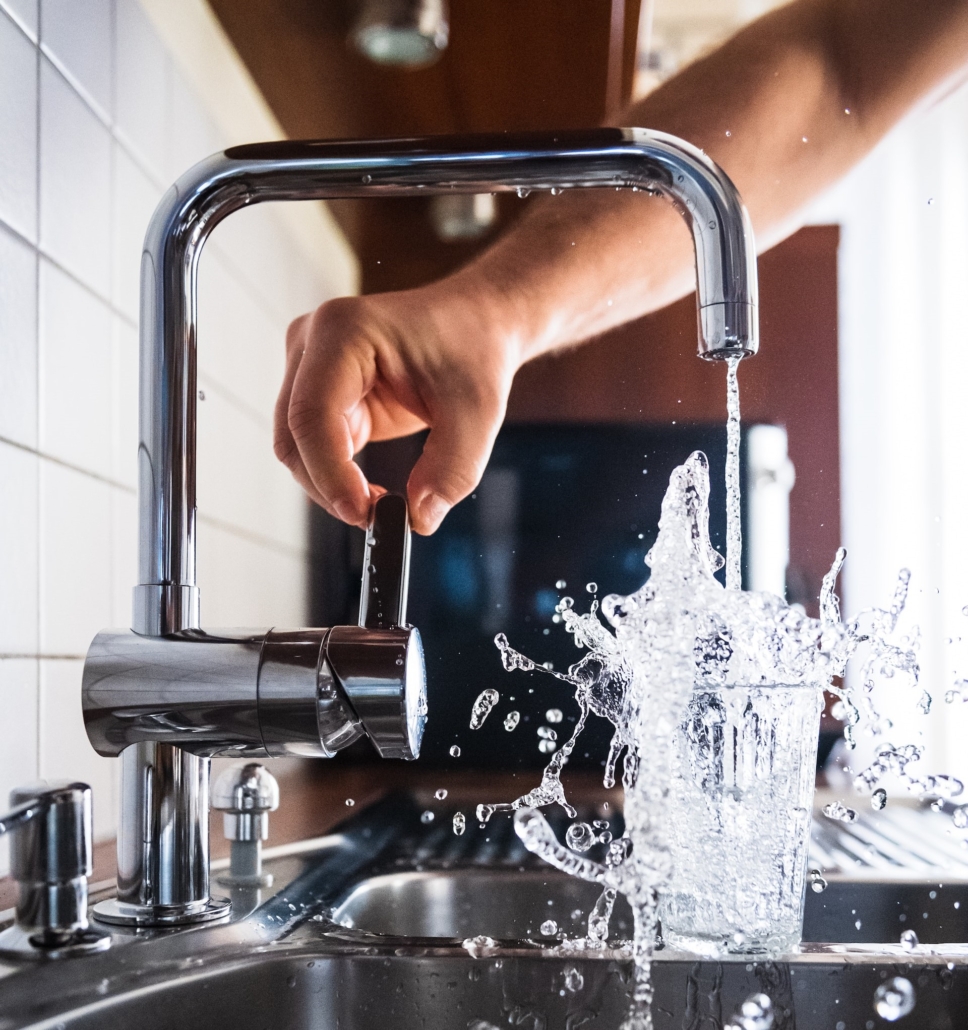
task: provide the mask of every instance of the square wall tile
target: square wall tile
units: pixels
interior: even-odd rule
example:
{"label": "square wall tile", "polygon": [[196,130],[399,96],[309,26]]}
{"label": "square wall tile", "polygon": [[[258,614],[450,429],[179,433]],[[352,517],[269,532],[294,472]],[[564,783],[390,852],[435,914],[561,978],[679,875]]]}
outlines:
{"label": "square wall tile", "polygon": [[114,488],[111,501],[112,507],[112,614],[110,625],[114,627],[130,626],[132,618],[133,589],[138,581],[138,517],[137,494]]}
{"label": "square wall tile", "polygon": [[41,0],[41,44],[44,51],[64,72],[88,101],[95,105],[103,117],[110,121],[112,115],[113,67],[113,0]]}
{"label": "square wall tile", "polygon": [[[3,728],[0,732],[0,808],[6,811],[10,790],[37,780],[39,773],[38,729],[38,663],[36,659],[0,659],[0,706],[4,714]],[[0,877],[9,874],[8,836],[2,836],[0,840]]]}
{"label": "square wall tile", "polygon": [[0,0],[0,11],[6,11],[9,15],[33,41],[37,42],[39,23],[39,0]]}
{"label": "square wall tile", "polygon": [[0,141],[0,218],[30,240],[35,242],[37,230],[37,51],[14,22],[0,11]]}
{"label": "square wall tile", "polygon": [[113,300],[116,306],[136,322],[139,316],[141,262],[147,226],[162,195],[161,189],[155,185],[120,145],[115,144],[115,187],[113,201]]}
{"label": "square wall tile", "polygon": [[196,163],[224,148],[219,132],[194,92],[177,68],[172,68],[171,101],[168,179],[173,182]]}
{"label": "square wall tile", "polygon": [[35,250],[0,225],[0,377],[0,436],[34,448],[37,443],[38,348],[37,343],[37,256]]}
{"label": "square wall tile", "polygon": [[113,348],[114,375],[112,409],[114,418],[112,478],[128,486],[133,490],[138,486],[139,401],[139,369],[138,334],[134,328],[118,316],[114,316]]}
{"label": "square wall tile", "polygon": [[[0,655],[34,655],[38,649],[38,583],[39,575],[38,488],[39,460],[37,455],[0,442]],[[0,752],[3,746],[3,724],[0,720]]]}
{"label": "square wall tile", "polygon": [[43,654],[83,657],[97,632],[110,626],[112,614],[111,596],[112,592],[111,486],[84,474],[47,461],[42,461],[40,472],[41,537],[40,544],[40,641]]}
{"label": "square wall tile", "polygon": [[115,103],[116,127],[145,163],[159,182],[165,182],[169,167],[168,155],[171,65],[170,57],[147,16],[137,0],[117,0],[116,14]]}
{"label": "square wall tile", "polygon": [[198,579],[203,626],[302,626],[307,624],[307,601],[308,567],[305,561],[280,549],[265,546],[201,519],[198,524]]}
{"label": "square wall tile", "polygon": [[103,476],[111,477],[113,456],[112,381],[112,314],[110,308],[88,290],[45,259],[40,260],[40,448],[42,452]]}
{"label": "square wall tile", "polygon": [[82,660],[41,660],[40,664],[39,749],[40,776],[45,779],[76,779],[88,783],[93,790],[94,837],[103,840],[114,835],[116,824],[116,805],[119,759],[101,758],[90,745],[84,726],[81,700]]}
{"label": "square wall tile", "polygon": [[111,245],[112,141],[110,132],[47,59],[42,58],[40,101],[40,242],[43,250],[102,296],[111,296]]}
{"label": "square wall tile", "polygon": [[241,281],[219,253],[213,250],[203,254],[199,265],[198,302],[198,348],[199,368],[204,374],[247,405],[253,413],[267,424],[271,423],[275,402],[285,372],[285,322],[267,314],[258,297]]}

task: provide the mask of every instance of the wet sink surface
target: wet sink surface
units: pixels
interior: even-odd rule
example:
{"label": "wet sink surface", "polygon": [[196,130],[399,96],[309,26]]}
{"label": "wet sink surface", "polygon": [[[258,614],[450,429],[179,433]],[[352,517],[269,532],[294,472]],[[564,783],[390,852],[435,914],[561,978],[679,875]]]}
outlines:
{"label": "wet sink surface", "polygon": [[[460,838],[419,824],[420,808],[396,800],[355,817],[343,833],[287,851],[266,863],[276,876],[276,887],[261,896],[236,892],[234,922],[177,933],[119,936],[110,952],[85,959],[20,967],[0,965],[0,1030],[62,1026],[64,1030],[179,1027],[185,1030],[465,1030],[473,1026],[617,1030],[627,1009],[631,963],[620,948],[573,954],[539,931],[550,917],[571,937],[579,935],[599,889],[546,869],[517,847],[509,826],[498,823]],[[749,955],[721,963],[659,951],[654,966],[656,1030],[718,1029],[752,991],[766,991],[780,1012],[774,1030],[831,1030],[838,1025],[860,1030],[873,1018],[872,994],[885,978],[904,974],[918,991],[916,1012],[896,1025],[942,1030],[968,1025],[968,946],[945,945],[967,937],[968,886],[908,876],[908,882],[855,883],[833,877],[826,892],[807,896],[807,938],[839,942],[835,948],[805,944],[804,954],[771,961]],[[897,944],[900,930],[914,927],[925,947],[910,955]],[[611,928],[616,939],[630,935],[630,913],[620,901]],[[463,948],[462,939],[482,934],[497,939],[499,946]]]}

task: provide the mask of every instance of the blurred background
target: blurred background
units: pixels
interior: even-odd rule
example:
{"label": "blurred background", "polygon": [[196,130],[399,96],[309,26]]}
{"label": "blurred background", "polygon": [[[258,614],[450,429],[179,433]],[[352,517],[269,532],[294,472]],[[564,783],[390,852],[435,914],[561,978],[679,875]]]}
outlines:
{"label": "blurred background", "polygon": [[[432,133],[575,128],[600,124],[772,6],[751,0],[211,0],[0,0],[0,707],[0,793],[36,776],[85,778],[95,786],[98,837],[113,836],[117,770],[90,750],[80,718],[80,672],[86,647],[99,628],[128,624],[135,571],[136,349],[140,244],[150,214],[166,187],[194,161],[229,145],[269,138],[377,137]],[[965,329],[959,302],[968,274],[963,244],[968,228],[968,90],[909,118],[810,213],[803,228],[760,258],[762,350],[740,372],[744,424],[782,430],[744,439],[745,486],[780,492],[744,516],[752,549],[745,584],[781,590],[813,615],[821,579],[841,542],[850,552],[841,583],[846,613],[889,601],[899,567],[914,571],[910,621],[921,625],[924,681],[935,702],[928,716],[897,698],[905,724],[929,746],[931,766],[964,775],[966,715],[942,697],[968,667],[960,645],[968,602],[968,561],[960,535],[968,507],[959,449],[964,437]],[[537,659],[563,667],[578,656],[553,614],[563,591],[585,607],[596,594],[639,586],[667,472],[699,445],[714,462],[713,535],[722,533],[723,368],[696,361],[695,299],[688,298],[575,352],[534,361],[517,376],[504,432],[480,491],[452,514],[436,539],[415,542],[410,618],[426,632],[432,698],[427,762],[447,768],[449,745],[460,743],[463,768],[533,766],[543,761],[534,730],[549,706],[574,716],[549,676],[506,678],[490,640],[501,629]],[[352,616],[358,587],[361,539],[310,507],[271,453],[271,418],[287,321],[334,295],[414,287],[458,267],[520,217],[532,199],[481,197],[266,206],[236,214],[216,231],[200,263],[199,573],[205,626],[324,624]],[[371,449],[360,458],[383,485],[401,484],[420,444],[412,440]],[[486,685],[510,697],[474,739],[466,730],[470,704]],[[367,753],[342,754],[318,774],[342,795]],[[598,727],[576,758],[597,767],[607,735]],[[509,706],[522,711],[522,726],[507,735],[500,722]],[[415,32],[382,32],[389,16],[409,20]]]}

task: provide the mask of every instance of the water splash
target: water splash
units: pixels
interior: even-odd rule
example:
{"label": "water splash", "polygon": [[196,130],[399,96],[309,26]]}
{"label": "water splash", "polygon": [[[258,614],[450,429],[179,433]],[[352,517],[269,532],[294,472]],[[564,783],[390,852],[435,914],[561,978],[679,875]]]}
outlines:
{"label": "water splash", "polygon": [[[715,704],[692,713],[697,682],[711,699],[756,689],[763,696],[810,687],[814,693],[845,673],[848,660],[859,654],[863,660],[856,686],[832,686],[841,703],[850,740],[862,725],[884,728],[871,696],[881,679],[918,681],[917,638],[897,633],[911,574],[902,571],[890,608],[867,610],[848,622],[842,620],[835,584],[847,553],[840,549],[820,591],[820,618],[812,619],[773,594],[740,591],[735,567],[728,589],[714,577],[725,561],[710,544],[708,529],[709,472],[707,458],[698,451],[672,473],[662,507],[658,536],[645,561],[651,570],[647,583],[629,597],[610,595],[584,615],[576,612],[572,598],[562,597],[555,612],[585,655],[565,672],[549,673],[572,691],[580,712],[573,732],[546,766],[539,785],[513,801],[480,805],[477,815],[484,823],[497,811],[515,811],[515,830],[527,848],[558,869],[601,885],[604,894],[589,919],[587,946],[601,946],[608,937],[607,919],[617,892],[625,894],[636,918],[633,951],[636,981],[627,1027],[651,1030],[651,958],[654,945],[658,901],[672,882],[674,826],[670,817],[676,741],[687,717],[697,719],[697,732],[718,733]],[[557,804],[575,818],[559,777],[590,712],[608,719],[614,728],[604,776],[606,787],[614,783],[622,755],[621,780],[625,793],[625,835],[612,843],[604,865],[562,845],[536,808]],[[541,671],[541,667],[512,647],[502,633],[495,638],[505,670]],[[754,865],[761,842],[751,833],[731,858],[739,876]],[[777,866],[799,869],[798,898],[806,877],[806,855],[798,853]],[[790,773],[774,776],[772,771],[762,778],[767,790],[789,790]],[[806,826],[809,821],[809,803],[793,814]],[[725,950],[745,950],[745,942],[726,944]],[[955,789],[934,777],[932,788]]]}

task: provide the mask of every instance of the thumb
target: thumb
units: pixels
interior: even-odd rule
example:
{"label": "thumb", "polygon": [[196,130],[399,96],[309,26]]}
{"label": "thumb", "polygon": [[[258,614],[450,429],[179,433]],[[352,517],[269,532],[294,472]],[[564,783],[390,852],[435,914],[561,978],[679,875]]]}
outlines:
{"label": "thumb", "polygon": [[472,400],[451,401],[438,413],[432,413],[431,430],[419,459],[412,470],[408,484],[408,492],[413,528],[422,535],[432,534],[452,507],[475,489],[479,482],[491,453],[496,435],[504,415],[506,398],[478,396]]}

